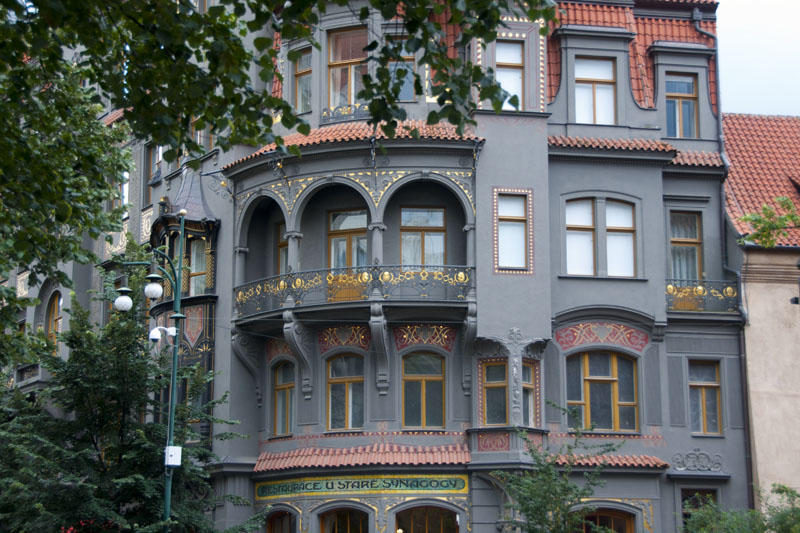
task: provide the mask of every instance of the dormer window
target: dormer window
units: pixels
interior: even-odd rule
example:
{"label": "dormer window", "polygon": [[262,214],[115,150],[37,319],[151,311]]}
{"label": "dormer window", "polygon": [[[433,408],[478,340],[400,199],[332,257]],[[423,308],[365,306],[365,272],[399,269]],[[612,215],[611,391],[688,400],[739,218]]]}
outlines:
{"label": "dormer window", "polygon": [[697,85],[695,76],[684,74],[667,74],[666,81],[667,137],[695,138],[697,134]]}
{"label": "dormer window", "polygon": [[592,124],[616,124],[615,67],[614,59],[575,58],[575,100],[576,122]]}
{"label": "dormer window", "polygon": [[329,107],[334,108],[353,104],[357,102],[357,94],[363,87],[362,77],[367,73],[366,54],[364,50],[368,42],[366,27],[352,30],[338,31],[329,35]]}

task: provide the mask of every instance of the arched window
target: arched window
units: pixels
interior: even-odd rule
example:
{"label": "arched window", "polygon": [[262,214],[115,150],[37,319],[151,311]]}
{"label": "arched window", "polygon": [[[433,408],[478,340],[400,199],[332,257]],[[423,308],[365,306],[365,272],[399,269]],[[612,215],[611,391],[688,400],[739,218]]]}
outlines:
{"label": "arched window", "polygon": [[278,365],[274,371],[274,396],[273,429],[274,435],[285,435],[291,433],[291,423],[293,415],[294,405],[294,398],[295,368],[293,363],[285,362]]}
{"label": "arched window", "polygon": [[633,431],[638,430],[638,415],[636,363],[633,359],[619,354],[608,352],[589,352],[574,355],[567,359],[567,401],[569,409],[577,409],[577,419],[569,416],[569,427],[589,428],[593,425],[596,430]]}
{"label": "arched window", "polygon": [[403,360],[403,426],[408,427],[444,427],[445,400],[444,391],[444,359],[438,356],[424,353],[407,355]]}
{"label": "arched window", "polygon": [[354,429],[363,427],[364,409],[364,362],[362,357],[353,355],[343,355],[331,359],[328,363],[328,429]]}
{"label": "arched window", "polygon": [[595,526],[607,527],[606,531],[610,530],[616,533],[634,533],[634,519],[633,515],[619,511],[607,509],[600,509],[585,516],[582,532],[589,533],[595,531]]}
{"label": "arched window", "polygon": [[55,343],[57,334],[61,332],[62,326],[62,297],[60,291],[55,291],[51,296],[47,307],[45,332],[51,342]]}
{"label": "arched window", "polygon": [[335,509],[320,516],[320,529],[322,533],[366,533],[369,531],[368,520],[368,515],[364,512],[353,509]]}
{"label": "arched window", "polygon": [[402,533],[455,533],[459,532],[457,517],[455,512],[445,509],[429,506],[423,507],[416,507],[399,512],[396,516],[396,531],[402,530]]}
{"label": "arched window", "polygon": [[295,529],[295,522],[294,517],[291,513],[284,511],[279,511],[269,515],[267,522],[267,533],[294,533]]}

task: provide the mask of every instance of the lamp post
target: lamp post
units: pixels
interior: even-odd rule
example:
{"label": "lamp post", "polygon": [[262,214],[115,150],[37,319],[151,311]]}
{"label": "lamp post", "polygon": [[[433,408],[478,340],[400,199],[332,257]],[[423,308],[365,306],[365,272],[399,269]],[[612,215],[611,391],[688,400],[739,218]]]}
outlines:
{"label": "lamp post", "polygon": [[[149,338],[152,342],[158,342],[161,338],[160,330],[164,330],[168,336],[173,336],[172,365],[171,372],[168,423],[168,434],[164,457],[165,473],[164,496],[164,520],[169,521],[171,512],[171,501],[172,479],[173,470],[181,465],[182,446],[174,446],[174,423],[176,403],[176,390],[179,344],[181,337],[181,321],[186,318],[181,312],[182,257],[183,253],[186,209],[179,211],[180,230],[177,248],[179,255],[178,266],[174,263],[167,253],[157,249],[153,250],[155,256],[164,259],[169,271],[154,262],[163,275],[152,273],[145,278],[150,282],[144,288],[145,295],[150,299],[159,299],[163,293],[162,281],[166,278],[172,287],[173,301],[173,313],[170,317],[174,322],[174,327],[165,328],[157,327],[150,331]],[[132,308],[132,300],[127,294],[131,292],[129,288],[121,288],[114,304],[115,308],[120,311],[127,312]],[[125,266],[141,265],[151,266],[153,263],[136,261],[138,262],[122,262]],[[167,533],[170,528],[165,524],[163,531]]]}

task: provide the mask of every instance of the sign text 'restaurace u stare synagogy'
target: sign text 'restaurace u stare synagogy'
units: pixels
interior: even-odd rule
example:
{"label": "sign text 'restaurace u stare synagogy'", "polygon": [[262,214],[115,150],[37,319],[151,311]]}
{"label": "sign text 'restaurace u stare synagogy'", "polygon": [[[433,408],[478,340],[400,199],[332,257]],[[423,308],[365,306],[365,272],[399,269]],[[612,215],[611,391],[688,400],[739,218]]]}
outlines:
{"label": "sign text 'restaurace u stare synagogy'", "polygon": [[412,476],[386,475],[384,476],[361,476],[306,478],[302,478],[289,481],[276,481],[257,483],[255,488],[257,500],[265,500],[273,498],[291,496],[316,496],[328,494],[355,493],[463,493],[467,493],[467,476],[461,475],[422,475]]}

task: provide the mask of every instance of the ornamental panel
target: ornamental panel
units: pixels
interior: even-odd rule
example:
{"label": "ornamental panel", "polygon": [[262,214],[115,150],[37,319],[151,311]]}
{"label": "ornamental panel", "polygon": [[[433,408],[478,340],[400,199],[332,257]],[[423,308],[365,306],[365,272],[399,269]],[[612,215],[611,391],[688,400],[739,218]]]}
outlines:
{"label": "ornamental panel", "polygon": [[629,348],[641,353],[649,342],[648,334],[635,328],[621,324],[602,322],[589,322],[563,327],[555,332],[555,340],[563,350],[587,344],[603,343],[612,344]]}
{"label": "ornamental panel", "polygon": [[356,347],[367,350],[369,347],[371,337],[368,327],[359,325],[360,326],[344,326],[328,328],[321,330],[318,334],[318,340],[321,354],[333,348],[341,346],[347,346]]}
{"label": "ornamental panel", "polygon": [[431,345],[439,347],[451,352],[456,338],[456,329],[452,327],[439,325],[407,325],[393,328],[393,331],[397,350],[402,350],[410,346],[419,345]]}

